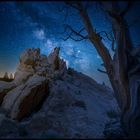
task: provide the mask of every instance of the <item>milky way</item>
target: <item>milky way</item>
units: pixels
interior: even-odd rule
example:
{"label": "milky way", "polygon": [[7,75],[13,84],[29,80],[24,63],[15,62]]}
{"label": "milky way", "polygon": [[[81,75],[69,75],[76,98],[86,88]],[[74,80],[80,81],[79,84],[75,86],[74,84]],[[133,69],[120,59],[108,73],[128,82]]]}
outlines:
{"label": "milky way", "polygon": [[[68,67],[71,67],[90,76],[91,77],[102,83],[104,80],[107,85],[109,83],[107,76],[97,71],[97,68],[101,68],[102,61],[95,49],[89,42],[88,40],[79,42],[76,42],[70,39],[65,41],[61,38],[65,36],[62,33],[64,29],[63,23],[68,23],[77,29],[83,26],[80,18],[77,14],[73,9],[69,9],[68,14],[66,19],[65,9],[63,12],[58,9],[65,4],[62,2],[19,2],[21,3],[15,2],[0,2],[0,76],[2,76],[5,71],[14,73],[16,69],[19,59],[20,54],[27,48],[31,48],[33,47],[40,48],[42,54],[46,54],[47,55],[51,52],[53,48],[57,46],[61,48],[61,56],[67,63]],[[101,31],[104,30],[108,31],[111,27],[111,26],[105,14],[97,7],[93,5],[94,6],[89,8],[89,13],[92,21],[97,31]],[[140,37],[140,33],[139,22],[134,26],[130,27],[131,31],[131,35],[133,38],[135,46],[139,43]],[[128,22],[134,22],[132,21],[140,17],[140,15],[135,13],[140,13],[140,5],[138,1],[133,10],[127,16]],[[107,45],[110,50],[110,42],[105,40],[105,44]]]}

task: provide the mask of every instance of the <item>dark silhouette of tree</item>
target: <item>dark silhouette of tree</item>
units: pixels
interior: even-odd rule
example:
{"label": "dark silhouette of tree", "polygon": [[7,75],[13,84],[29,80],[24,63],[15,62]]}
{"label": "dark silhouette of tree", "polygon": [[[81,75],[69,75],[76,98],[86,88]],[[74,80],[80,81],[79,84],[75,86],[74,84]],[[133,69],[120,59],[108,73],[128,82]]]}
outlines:
{"label": "dark silhouette of tree", "polygon": [[[125,15],[129,12],[133,5],[133,2],[127,2],[126,6],[124,9],[120,8],[118,2],[99,2],[100,7],[108,16],[109,17],[112,24],[112,35],[111,35],[104,31],[102,31],[106,37],[112,41],[112,50],[114,53],[113,59],[107,47],[103,42],[102,39],[101,32],[97,33],[93,22],[92,24],[91,18],[87,10],[87,6],[86,2],[77,1],[73,2],[69,1],[64,3],[68,6],[71,7],[77,11],[82,20],[84,27],[82,28],[78,31],[76,30],[71,26],[67,24],[64,25],[65,29],[65,32],[67,32],[67,36],[63,39],[65,40],[70,39],[77,41],[88,39],[96,49],[103,61],[103,66],[104,66],[106,71],[105,71],[98,69],[99,71],[104,73],[108,75],[115,94],[118,104],[121,110],[121,123],[124,130],[127,135],[132,136],[139,136],[140,134],[140,111],[139,107],[140,103],[137,101],[139,100],[140,86],[134,89],[138,91],[134,91],[130,88],[133,88],[133,84],[135,81],[135,79],[130,77],[129,71],[130,69],[130,62],[132,65],[132,56],[130,52],[134,49],[132,44],[128,26],[128,24],[125,18]],[[86,31],[87,35],[83,35],[83,31]],[[114,44],[116,44],[116,48],[115,49]],[[135,63],[135,67],[138,63]]]}

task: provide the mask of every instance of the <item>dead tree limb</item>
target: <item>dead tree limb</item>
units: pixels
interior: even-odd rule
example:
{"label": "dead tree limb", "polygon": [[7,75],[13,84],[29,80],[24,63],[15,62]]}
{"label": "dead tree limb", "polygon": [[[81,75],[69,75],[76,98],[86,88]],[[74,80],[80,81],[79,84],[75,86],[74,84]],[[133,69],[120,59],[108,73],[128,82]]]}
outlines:
{"label": "dead tree limb", "polygon": [[98,68],[97,70],[102,73],[107,74],[107,72]]}
{"label": "dead tree limb", "polygon": [[[65,29],[64,33],[67,33],[67,37],[62,39],[65,41],[69,39],[69,38],[75,41],[81,41],[87,39],[88,39],[88,35],[86,35],[86,36],[81,34],[85,29],[86,28],[82,28],[78,31],[77,31],[70,26],[71,25],[66,24],[64,25]],[[67,30],[70,30],[68,33]],[[79,39],[75,38],[78,37],[79,37]]]}

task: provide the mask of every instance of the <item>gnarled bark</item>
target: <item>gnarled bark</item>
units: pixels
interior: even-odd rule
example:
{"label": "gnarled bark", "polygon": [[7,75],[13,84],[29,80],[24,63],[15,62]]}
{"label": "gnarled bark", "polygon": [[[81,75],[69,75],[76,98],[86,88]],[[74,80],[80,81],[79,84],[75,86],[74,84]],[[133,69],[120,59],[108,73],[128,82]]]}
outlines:
{"label": "gnarled bark", "polygon": [[[114,59],[118,60],[116,62],[116,64],[114,60],[114,73],[116,73],[117,74],[116,79],[117,77],[117,82],[118,84],[117,85],[111,76],[110,80],[112,84],[112,85],[116,85],[113,87],[116,95],[117,95],[122,98],[120,99],[118,97],[118,103],[121,104],[121,111],[122,109],[121,116],[121,120],[122,126],[125,132],[128,136],[137,137],[138,137],[140,132],[140,128],[138,127],[140,124],[140,122],[138,118],[140,118],[139,103],[139,90],[140,86],[139,82],[140,78],[139,73],[135,73],[133,76],[129,74],[130,69],[131,71],[131,66],[129,65],[133,65],[135,64],[135,66],[139,65],[138,62],[132,64],[132,62],[135,56],[129,55],[129,52],[127,51],[132,51],[133,49],[128,26],[123,14],[118,14],[119,12],[119,8],[116,12],[114,11],[110,11],[108,12],[110,15],[113,21],[112,22],[114,26],[117,26],[118,31],[115,32],[116,36],[116,42],[117,46],[116,53]],[[119,89],[119,90],[117,89],[118,87]]]}
{"label": "gnarled bark", "polygon": [[140,90],[139,77],[135,76],[134,77],[129,75],[128,71],[132,62],[132,57],[128,54],[128,50],[132,51],[133,47],[131,41],[129,30],[127,23],[127,22],[124,17],[127,12],[129,11],[132,6],[132,3],[128,2],[127,6],[122,11],[120,8],[118,4],[118,2],[101,2],[104,10],[106,11],[112,22],[112,28],[114,35],[115,40],[117,47],[115,50],[115,54],[113,60],[111,57],[109,52],[107,48],[102,41],[99,35],[100,34],[97,34],[93,24],[92,24],[89,16],[82,2],[68,2],[69,5],[77,10],[83,21],[86,30],[88,34],[88,38],[93,45],[96,49],[98,53],[101,57],[103,61],[104,65],[105,68],[111,83],[114,90],[115,95],[121,110],[121,122],[124,129],[127,135],[132,136],[139,136],[140,130],[139,125],[140,127],[140,122],[139,117],[140,119],[139,102],[139,94]]}

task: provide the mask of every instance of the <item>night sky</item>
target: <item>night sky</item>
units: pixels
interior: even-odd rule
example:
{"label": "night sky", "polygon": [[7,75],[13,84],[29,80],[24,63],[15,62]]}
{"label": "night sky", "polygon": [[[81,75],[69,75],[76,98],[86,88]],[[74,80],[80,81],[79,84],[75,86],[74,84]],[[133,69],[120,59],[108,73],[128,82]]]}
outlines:
{"label": "night sky", "polygon": [[[34,47],[36,48],[40,48],[42,54],[46,54],[47,55],[51,52],[53,48],[57,46],[61,48],[61,57],[66,60],[68,68],[69,66],[93,78],[97,81],[101,83],[104,81],[107,85],[109,82],[107,76],[97,71],[97,68],[102,68],[101,65],[102,61],[95,49],[88,40],[79,42],[76,42],[70,39],[66,41],[62,40],[64,28],[63,24],[67,23],[71,25],[77,29],[81,28],[83,25],[80,18],[75,10],[70,8],[70,9],[67,8],[62,11],[58,10],[65,4],[62,2],[35,2],[28,2],[0,2],[0,76],[3,76],[4,72],[14,73],[17,65],[19,61],[19,56],[26,48],[30,48]],[[90,5],[88,11],[92,21],[97,31],[108,31],[111,29],[111,25],[107,17],[99,7],[93,3],[93,5]],[[140,21],[137,21],[137,19],[140,19],[140,2],[136,2],[133,8],[126,16],[128,23],[134,23],[130,26],[130,30],[133,41],[134,46],[140,44],[140,30],[139,25]],[[110,41],[104,40],[105,43],[112,54],[110,47]],[[66,11],[64,11],[68,9],[68,14],[66,19]]]}

